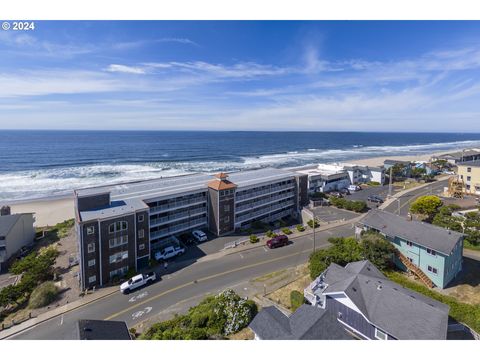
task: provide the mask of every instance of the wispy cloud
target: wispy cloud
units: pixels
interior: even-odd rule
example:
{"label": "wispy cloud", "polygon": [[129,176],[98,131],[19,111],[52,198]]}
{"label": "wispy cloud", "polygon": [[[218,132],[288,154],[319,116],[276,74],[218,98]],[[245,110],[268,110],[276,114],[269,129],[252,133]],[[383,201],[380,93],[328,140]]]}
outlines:
{"label": "wispy cloud", "polygon": [[153,44],[166,43],[174,43],[190,45],[198,47],[200,45],[194,41],[187,38],[166,37],[164,38],[145,40],[128,41],[124,42],[120,41],[121,42],[116,42],[111,45],[112,48],[118,50],[128,50],[141,47],[148,46]]}
{"label": "wispy cloud", "polygon": [[145,70],[139,67],[131,66],[116,64],[110,64],[106,69],[106,71],[111,72],[125,73],[132,74],[146,74]]}

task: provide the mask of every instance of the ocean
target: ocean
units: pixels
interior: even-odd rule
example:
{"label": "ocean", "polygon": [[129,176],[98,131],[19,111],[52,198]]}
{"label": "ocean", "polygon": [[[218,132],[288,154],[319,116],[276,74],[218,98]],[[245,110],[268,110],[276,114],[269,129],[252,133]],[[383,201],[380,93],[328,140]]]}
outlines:
{"label": "ocean", "polygon": [[0,202],[69,195],[76,188],[199,172],[233,171],[263,167],[286,167],[373,157],[432,153],[466,147],[480,147],[480,134],[410,133],[313,132],[212,132],[190,131],[14,131],[0,130]]}

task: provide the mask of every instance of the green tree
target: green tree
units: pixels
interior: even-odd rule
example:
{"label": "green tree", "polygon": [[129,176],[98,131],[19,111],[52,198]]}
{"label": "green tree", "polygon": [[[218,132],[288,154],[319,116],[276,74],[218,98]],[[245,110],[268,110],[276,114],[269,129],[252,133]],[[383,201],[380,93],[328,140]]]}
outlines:
{"label": "green tree", "polygon": [[438,212],[440,208],[443,204],[442,200],[437,196],[431,195],[425,195],[427,196],[422,196],[415,200],[412,204],[410,208],[410,212],[414,214],[418,214],[426,216],[428,219],[432,219]]}
{"label": "green tree", "polygon": [[385,239],[381,234],[374,232],[367,232],[362,235],[360,244],[363,257],[371,262],[378,268],[381,270],[385,270],[392,267],[393,259],[395,248],[392,243]]}
{"label": "green tree", "polygon": [[411,177],[417,179],[421,178],[422,176],[426,175],[426,169],[424,168],[419,168],[415,167],[411,170],[410,175]]}

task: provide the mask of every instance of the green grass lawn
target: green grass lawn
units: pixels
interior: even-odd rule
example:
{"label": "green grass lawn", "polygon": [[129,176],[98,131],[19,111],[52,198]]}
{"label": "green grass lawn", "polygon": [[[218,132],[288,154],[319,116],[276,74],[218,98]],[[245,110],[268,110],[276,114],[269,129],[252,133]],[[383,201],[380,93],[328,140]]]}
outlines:
{"label": "green grass lawn", "polygon": [[413,290],[450,306],[450,316],[457,321],[465,324],[477,332],[480,332],[480,306],[476,305],[472,305],[460,302],[452,296],[443,295],[427,288],[423,285],[419,284],[408,279],[401,273],[393,271],[389,271],[384,274],[391,280],[398,283],[406,288]]}

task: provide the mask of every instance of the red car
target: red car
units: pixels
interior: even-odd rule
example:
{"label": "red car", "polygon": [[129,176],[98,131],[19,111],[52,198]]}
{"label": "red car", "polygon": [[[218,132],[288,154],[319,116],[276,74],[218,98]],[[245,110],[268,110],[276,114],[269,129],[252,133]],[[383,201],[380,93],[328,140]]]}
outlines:
{"label": "red car", "polygon": [[285,235],[279,235],[281,236],[277,236],[271,239],[266,242],[267,247],[271,249],[284,246],[288,244],[288,237]]}

